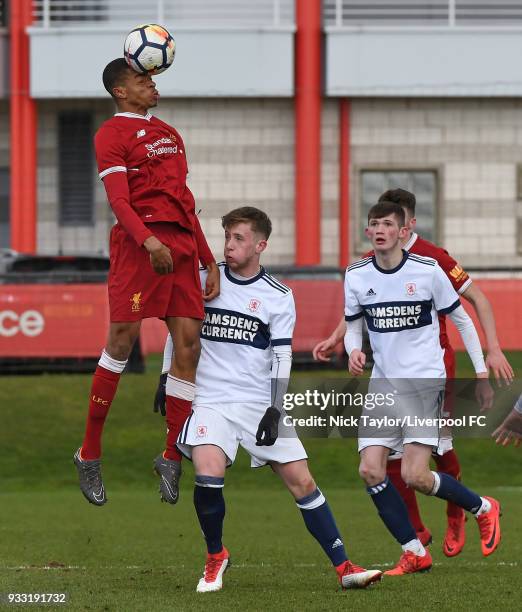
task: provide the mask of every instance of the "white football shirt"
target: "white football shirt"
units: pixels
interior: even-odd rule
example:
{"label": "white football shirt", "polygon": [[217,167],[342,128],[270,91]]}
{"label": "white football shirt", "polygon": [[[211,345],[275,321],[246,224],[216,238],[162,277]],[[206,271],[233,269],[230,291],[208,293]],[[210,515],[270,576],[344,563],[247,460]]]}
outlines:
{"label": "white football shirt", "polygon": [[446,374],[443,360],[444,350],[440,347],[438,314],[448,314],[460,305],[459,298],[446,275],[434,259],[417,255],[404,251],[401,263],[394,269],[386,270],[379,267],[374,257],[368,257],[349,266],[345,278],[345,318],[348,323],[364,315],[367,325],[375,363],[371,378],[444,378]]}
{"label": "white football shirt", "polygon": [[[262,266],[259,273],[251,279],[241,280],[231,275],[228,266],[220,262],[221,293],[218,297],[205,305],[205,314],[201,334],[201,353],[196,376],[196,404],[232,402],[262,402],[269,406],[271,401],[272,346],[291,345],[296,316],[293,295],[290,289],[267,273]],[[201,283],[205,287],[206,271],[201,271]]]}

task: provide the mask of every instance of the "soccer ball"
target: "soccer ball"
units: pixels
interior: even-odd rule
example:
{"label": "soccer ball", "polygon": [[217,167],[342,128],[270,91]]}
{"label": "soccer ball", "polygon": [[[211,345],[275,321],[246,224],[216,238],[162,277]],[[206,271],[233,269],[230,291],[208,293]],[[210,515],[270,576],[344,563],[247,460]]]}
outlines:
{"label": "soccer ball", "polygon": [[126,61],[130,67],[139,73],[146,73],[153,75],[161,73],[171,66],[175,55],[175,41],[167,30],[162,26],[155,24],[147,24],[138,26],[127,35],[124,45],[124,56]]}

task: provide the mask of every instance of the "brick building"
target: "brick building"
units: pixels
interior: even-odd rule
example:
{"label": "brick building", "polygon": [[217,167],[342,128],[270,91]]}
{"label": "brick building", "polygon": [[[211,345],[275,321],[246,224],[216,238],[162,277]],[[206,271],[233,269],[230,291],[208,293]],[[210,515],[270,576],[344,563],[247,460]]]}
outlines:
{"label": "brick building", "polygon": [[[375,1],[263,0],[167,0],[146,4],[129,0],[124,10],[117,0],[75,1],[35,0],[32,13],[20,11],[26,1],[1,3],[5,29],[0,31],[0,55],[10,58],[10,66],[0,66],[0,246],[43,253],[105,252],[113,219],[93,159],[92,136],[97,126],[113,112],[113,104],[102,88],[100,74],[106,62],[119,55],[125,32],[140,21],[162,22],[173,31],[178,47],[174,68],[156,78],[162,99],[155,114],[179,128],[187,145],[191,183],[208,240],[218,256],[222,242],[219,217],[232,207],[248,203],[265,209],[272,217],[276,231],[266,258],[268,263],[345,264],[367,248],[362,231],[366,210],[387,186],[401,186],[417,193],[421,233],[446,246],[464,265],[481,268],[522,266],[522,84],[514,58],[522,49],[522,2],[503,3],[501,8],[481,0],[424,1],[388,2],[386,11]],[[21,99],[34,119],[32,131],[10,139],[27,121],[9,112]],[[29,61],[12,61],[16,40],[30,47]],[[34,197],[25,184],[35,175]],[[35,147],[35,163],[31,165],[30,147]],[[28,91],[22,88],[25,69]]]}

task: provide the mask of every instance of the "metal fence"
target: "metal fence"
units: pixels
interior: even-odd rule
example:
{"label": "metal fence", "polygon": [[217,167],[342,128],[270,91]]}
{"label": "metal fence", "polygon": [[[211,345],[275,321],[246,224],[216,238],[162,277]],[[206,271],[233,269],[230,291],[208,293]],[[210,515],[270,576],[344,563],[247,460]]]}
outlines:
{"label": "metal fence", "polygon": [[[129,27],[138,23],[155,22],[172,24],[181,27],[187,26],[210,27],[282,27],[293,26],[295,22],[295,0],[60,0],[33,0],[34,25],[44,28],[89,27]],[[323,0],[323,19],[325,26],[345,27],[398,26],[469,27],[474,26],[497,27],[522,26],[522,0]],[[5,20],[6,0],[0,0],[0,26]]]}
{"label": "metal fence", "polygon": [[399,0],[323,0],[323,16],[325,25],[337,27],[367,26],[399,26],[470,27],[474,26],[497,27],[522,26],[522,0]]}
{"label": "metal fence", "polygon": [[102,0],[33,0],[34,25],[47,29],[54,28],[81,27],[131,27],[140,23],[164,23],[172,26],[235,27],[285,27],[294,25],[294,0]]}

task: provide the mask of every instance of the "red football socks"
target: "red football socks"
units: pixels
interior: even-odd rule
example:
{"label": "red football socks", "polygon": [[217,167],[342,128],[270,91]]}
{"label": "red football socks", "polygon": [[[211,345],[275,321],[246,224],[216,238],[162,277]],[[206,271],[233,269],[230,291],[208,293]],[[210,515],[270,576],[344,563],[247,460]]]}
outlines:
{"label": "red football socks", "polygon": [[184,424],[191,411],[192,402],[178,397],[166,395],[166,412],[167,430],[166,449],[164,453],[164,458],[178,461],[182,461],[182,455],[176,446],[176,442]]}
{"label": "red football socks", "polygon": [[[442,455],[436,455],[434,458],[438,471],[448,474],[456,479],[460,481],[461,471],[460,464],[457,455],[453,448]],[[464,513],[463,509],[451,502],[447,502],[447,516],[454,518],[461,518]]]}
{"label": "red football socks", "polygon": [[424,531],[425,527],[420,516],[420,511],[417,502],[415,491],[413,488],[408,487],[402,478],[401,473],[401,459],[395,459],[387,462],[387,474],[390,480],[396,488],[406,505],[409,518],[416,532]]}
{"label": "red football socks", "polygon": [[105,420],[116,392],[118,384],[121,374],[110,371],[98,365],[93,378],[89,402],[89,408],[85,436],[81,449],[81,458],[85,460],[91,460],[98,459],[101,455],[101,439]]}

